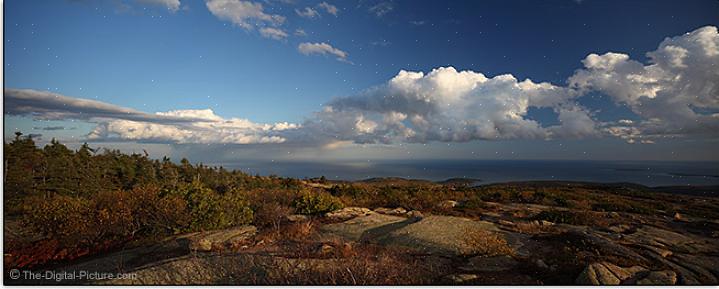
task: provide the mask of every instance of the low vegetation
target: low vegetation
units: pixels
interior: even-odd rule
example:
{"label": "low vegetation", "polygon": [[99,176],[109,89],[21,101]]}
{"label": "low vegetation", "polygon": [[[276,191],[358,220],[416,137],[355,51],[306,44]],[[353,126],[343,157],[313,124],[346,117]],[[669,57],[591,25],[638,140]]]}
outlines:
{"label": "low vegetation", "polygon": [[[498,203],[546,206],[541,213],[530,215],[516,215],[517,221],[529,224],[535,220],[590,226],[607,226],[606,218],[596,217],[609,212],[621,212],[673,216],[675,212],[719,219],[719,207],[714,203],[701,202],[688,197],[643,191],[639,186],[604,186],[587,184],[535,183],[500,184],[475,187],[450,182],[445,184],[397,179],[374,179],[364,182],[344,182],[327,180],[323,177],[307,180],[267,176],[252,176],[241,171],[190,163],[186,158],[175,164],[170,159],[152,160],[145,154],[124,154],[115,150],[97,150],[85,144],[74,151],[54,140],[42,148],[38,148],[32,139],[18,133],[13,141],[5,144],[4,217],[7,224],[16,224],[19,229],[6,236],[6,264],[17,268],[44,266],[143,242],[151,242],[173,234],[221,229],[251,223],[267,233],[266,238],[298,239],[314,230],[313,221],[283,227],[287,232],[278,233],[289,215],[300,214],[315,216],[347,206],[401,208],[429,213],[456,215],[474,218],[493,211]],[[467,236],[497,252],[504,252],[506,246],[488,236]],[[365,273],[352,271],[352,274],[375,274],[370,284],[384,282],[382,267],[371,267]],[[456,200],[459,204],[453,208],[438,206],[443,200]],[[351,282],[343,271],[334,276],[346,284]],[[536,225],[528,225],[522,230],[541,231]],[[368,260],[357,260],[368,266],[378,266]],[[395,280],[399,283],[412,280]]]}

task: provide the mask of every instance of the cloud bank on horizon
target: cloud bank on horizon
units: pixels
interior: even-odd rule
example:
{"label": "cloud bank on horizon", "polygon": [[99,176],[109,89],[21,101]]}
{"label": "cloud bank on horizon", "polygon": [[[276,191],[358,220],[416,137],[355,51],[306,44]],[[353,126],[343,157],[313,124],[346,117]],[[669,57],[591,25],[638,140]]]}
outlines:
{"label": "cloud bank on horizon", "polygon": [[[28,116],[38,119],[80,119],[97,125],[86,137],[90,140],[119,140],[187,144],[231,144],[298,143],[310,145],[329,145],[339,142],[390,144],[394,143],[463,142],[478,140],[537,139],[563,139],[617,137],[629,142],[652,143],[663,138],[716,138],[719,126],[719,33],[715,26],[705,26],[685,34],[664,39],[655,50],[647,53],[649,60],[646,65],[621,53],[589,54],[582,62],[584,66],[568,78],[566,87],[545,82],[537,83],[529,79],[521,81],[510,74],[488,77],[476,71],[458,71],[452,67],[439,67],[427,73],[402,70],[386,83],[368,89],[356,95],[334,99],[301,124],[286,123],[263,124],[240,118],[224,119],[208,109],[147,113],[111,104],[29,89],[5,89],[5,114]],[[238,6],[240,1],[214,0],[206,2],[209,8],[241,27],[250,27],[251,20],[271,25],[282,24],[281,18],[263,13],[261,8]],[[598,121],[601,111],[592,111],[580,105],[578,99],[592,92],[606,94],[617,104],[626,106],[638,116],[637,120],[619,119],[608,121]],[[308,43],[298,49],[305,54],[328,54],[344,60],[348,54],[325,43]],[[548,108],[556,113],[559,124],[545,125],[527,117],[530,108]],[[237,13],[238,7],[254,13]]]}

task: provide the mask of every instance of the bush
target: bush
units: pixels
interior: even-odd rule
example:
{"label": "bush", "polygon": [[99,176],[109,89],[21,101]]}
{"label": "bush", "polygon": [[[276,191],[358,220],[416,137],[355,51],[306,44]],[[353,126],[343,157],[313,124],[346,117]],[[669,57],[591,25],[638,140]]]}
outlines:
{"label": "bush", "polygon": [[293,213],[293,209],[289,207],[276,202],[269,202],[267,203],[262,203],[257,205],[254,211],[254,225],[261,227],[269,227],[271,226],[278,230],[282,221],[289,215]]}
{"label": "bush", "polygon": [[297,213],[308,215],[313,215],[327,213],[342,208],[343,205],[338,198],[326,193],[319,193],[311,191],[303,192],[300,197],[295,200],[293,204]]}
{"label": "bush", "polygon": [[569,203],[567,199],[559,196],[554,198],[554,203],[558,206],[564,207],[568,207],[569,205]]}
{"label": "bush", "polygon": [[549,221],[555,223],[562,223],[575,225],[604,227],[608,226],[608,220],[607,220],[596,215],[597,213],[586,211],[573,211],[551,210],[543,211],[534,216],[532,219]]}
{"label": "bush", "polygon": [[189,215],[189,223],[185,231],[193,231],[214,230],[252,223],[253,217],[253,212],[249,205],[242,195],[230,192],[223,195],[218,194],[200,182],[196,181],[190,184],[181,186],[178,190],[169,192],[169,195],[183,198],[187,204]]}
{"label": "bush", "polygon": [[24,203],[24,211],[23,222],[35,232],[50,239],[58,240],[62,246],[66,246],[84,244],[90,244],[97,232],[97,227],[94,223],[95,219],[90,216],[94,215],[92,203],[88,200],[75,197],[54,194],[47,196],[28,197]]}
{"label": "bush", "polygon": [[163,195],[156,186],[148,186],[147,187],[137,188],[130,192],[132,203],[132,213],[134,222],[139,234],[146,236],[163,236],[178,233],[188,226],[190,218],[187,206],[187,202],[181,197],[174,195]]}

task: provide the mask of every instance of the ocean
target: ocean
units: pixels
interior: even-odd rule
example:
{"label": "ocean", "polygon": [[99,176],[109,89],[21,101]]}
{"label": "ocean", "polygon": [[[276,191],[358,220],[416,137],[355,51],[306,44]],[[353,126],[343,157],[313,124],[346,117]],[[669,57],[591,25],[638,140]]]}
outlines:
{"label": "ocean", "polygon": [[581,181],[611,183],[616,182],[626,182],[652,186],[682,186],[689,185],[696,186],[719,185],[719,162],[632,161],[568,161],[546,160],[397,160],[373,161],[303,162],[293,161],[258,162],[253,161],[217,164],[229,169],[238,169],[251,174],[268,175],[276,175],[285,177],[306,178],[324,176],[329,179],[342,180],[359,180],[376,177],[397,177],[438,181],[453,178],[472,178],[482,180],[477,184],[484,184],[514,181],[529,181],[550,180]]}

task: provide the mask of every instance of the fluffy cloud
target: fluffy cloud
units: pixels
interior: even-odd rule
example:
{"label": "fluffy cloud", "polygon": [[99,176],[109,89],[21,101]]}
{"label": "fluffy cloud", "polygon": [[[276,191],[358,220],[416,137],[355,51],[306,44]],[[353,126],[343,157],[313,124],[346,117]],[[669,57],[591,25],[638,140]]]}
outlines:
{"label": "fluffy cloud", "polygon": [[181,144],[185,143],[196,144],[245,144],[268,143],[281,143],[287,140],[276,133],[286,130],[296,129],[298,125],[287,123],[265,124],[254,123],[246,119],[233,118],[229,119],[224,119],[214,114],[211,109],[204,110],[179,110],[162,113],[158,112],[158,115],[193,118],[198,117],[204,117],[207,121],[190,122],[180,125],[176,125],[148,122],[142,122],[118,119],[100,123],[88,136],[89,139],[112,139],[116,138],[126,140],[164,142]]}
{"label": "fluffy cloud", "polygon": [[210,12],[221,20],[229,21],[236,25],[248,30],[253,28],[253,26],[269,25],[276,26],[281,25],[285,20],[284,16],[265,13],[262,4],[249,1],[233,0],[207,0],[206,5]]}
{"label": "fluffy cloud", "polygon": [[591,54],[583,60],[584,69],[578,70],[569,80],[570,87],[582,92],[597,91],[610,96],[618,105],[625,105],[642,119],[636,122],[618,124],[608,123],[605,130],[610,134],[632,141],[639,138],[664,137],[677,137],[689,135],[715,135],[719,127],[719,81],[719,34],[716,27],[706,26],[680,36],[667,38],[660,43],[657,50],[647,53],[650,62],[646,65],[630,59],[628,55],[619,53]]}
{"label": "fluffy cloud", "polygon": [[336,6],[329,4],[326,2],[322,2],[317,6],[325,10],[326,12],[335,16],[337,16],[338,12],[338,8]]}
{"label": "fluffy cloud", "polygon": [[310,7],[305,7],[305,8],[301,10],[299,9],[295,9],[296,14],[302,17],[307,18],[314,18],[319,16],[319,12],[316,10]]}
{"label": "fluffy cloud", "polygon": [[162,6],[166,7],[169,11],[175,12],[179,10],[181,4],[179,0],[136,0],[139,2],[143,4],[155,5]]}
{"label": "fluffy cloud", "polygon": [[[5,115],[24,115],[47,120],[78,119],[98,124],[88,137],[94,139],[112,139],[174,143],[230,144],[283,143],[295,146],[309,145],[330,147],[348,143],[461,142],[476,140],[582,138],[607,136],[623,139],[630,143],[652,144],[662,137],[716,137],[719,130],[719,34],[716,27],[707,26],[683,35],[665,39],[656,50],[648,53],[648,64],[643,64],[622,53],[589,54],[583,61],[584,68],[578,70],[568,80],[568,87],[544,82],[538,83],[528,79],[520,81],[510,74],[489,77],[475,71],[458,71],[452,67],[441,67],[426,73],[403,70],[384,84],[368,89],[357,95],[333,99],[301,125],[286,123],[262,124],[239,118],[225,119],[208,110],[179,110],[152,114],[97,101],[64,96],[48,92],[23,89],[4,89]],[[598,111],[592,111],[578,104],[577,98],[591,92],[598,92],[608,95],[618,104],[629,107],[638,117],[633,120],[621,119],[603,122],[597,120]],[[347,62],[347,53],[326,43],[301,43],[297,48],[304,55],[331,55]],[[546,126],[528,117],[531,108],[549,108],[557,114],[558,125]],[[261,31],[265,35],[283,34],[278,39],[286,38],[286,33]],[[220,1],[236,3],[241,1]]]}
{"label": "fluffy cloud", "polygon": [[299,44],[298,49],[302,54],[307,55],[315,54],[326,55],[333,55],[337,57],[337,60],[343,61],[347,61],[348,53],[332,46],[324,42],[320,43],[312,43],[307,42]]}
{"label": "fluffy cloud", "polygon": [[298,125],[284,122],[272,124],[262,124],[239,118],[224,119],[209,109],[201,110],[178,110],[151,114],[98,101],[69,97],[47,92],[31,90],[5,89],[5,114],[30,116],[36,119],[56,120],[77,119],[97,124],[94,130],[87,135],[88,139],[97,140],[128,140],[170,143],[227,144],[280,143],[287,141],[281,134],[285,132],[298,129]]}
{"label": "fluffy cloud", "polygon": [[[571,90],[546,83],[536,83],[529,80],[519,81],[511,75],[501,75],[490,78],[474,71],[458,71],[452,67],[442,67],[425,74],[421,72],[401,71],[386,84],[370,89],[360,95],[336,99],[324,107],[322,111],[317,113],[315,118],[305,123],[306,129],[311,130],[331,141],[352,140],[359,143],[383,143],[406,142],[449,141],[461,142],[474,140],[515,139],[519,138],[538,139],[557,137],[584,137],[597,135],[596,125],[587,111],[572,101],[574,95]],[[561,124],[546,128],[526,117],[529,107],[551,107],[557,112]]]}
{"label": "fluffy cloud", "polygon": [[286,38],[287,38],[288,34],[284,31],[280,29],[269,27],[265,27],[260,29],[260,33],[263,37],[278,40],[282,40]]}

